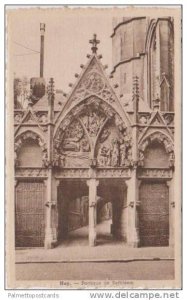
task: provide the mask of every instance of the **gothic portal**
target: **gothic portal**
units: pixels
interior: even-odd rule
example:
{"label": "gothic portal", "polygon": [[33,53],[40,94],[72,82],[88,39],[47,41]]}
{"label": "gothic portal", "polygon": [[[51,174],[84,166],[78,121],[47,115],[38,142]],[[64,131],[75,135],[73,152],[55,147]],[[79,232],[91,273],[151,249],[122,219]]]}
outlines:
{"label": "gothic portal", "polygon": [[70,233],[80,228],[87,228],[87,238],[91,247],[98,244],[97,224],[110,221],[109,234],[121,241],[126,245],[135,247],[162,246],[172,245],[174,240],[174,201],[173,197],[174,175],[174,151],[173,56],[173,24],[171,18],[151,19],[136,17],[138,18],[125,18],[115,24],[112,35],[113,45],[113,70],[109,78],[105,72],[105,68],[101,62],[101,56],[97,54],[98,41],[95,34],[91,41],[92,51],[85,66],[81,65],[82,70],[80,75],[76,74],[77,79],[69,95],[61,94],[54,89],[54,82],[52,78],[46,87],[44,78],[31,78],[31,94],[26,93],[24,81],[15,80],[14,85],[15,108],[14,113],[15,139],[15,241],[16,247],[41,247],[52,248],[67,239]]}

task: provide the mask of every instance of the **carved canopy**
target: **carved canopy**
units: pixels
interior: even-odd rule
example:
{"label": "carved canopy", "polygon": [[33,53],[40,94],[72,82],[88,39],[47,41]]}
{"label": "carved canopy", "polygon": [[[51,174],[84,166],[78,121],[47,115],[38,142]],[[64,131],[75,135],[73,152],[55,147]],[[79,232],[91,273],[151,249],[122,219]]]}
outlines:
{"label": "carved canopy", "polygon": [[18,153],[21,148],[24,144],[26,140],[31,139],[35,141],[40,147],[42,151],[42,158],[43,166],[46,167],[48,166],[48,158],[47,147],[45,142],[40,135],[33,131],[29,130],[27,131],[25,131],[16,137],[15,140],[14,148],[15,154],[15,165],[18,166],[19,166]]}

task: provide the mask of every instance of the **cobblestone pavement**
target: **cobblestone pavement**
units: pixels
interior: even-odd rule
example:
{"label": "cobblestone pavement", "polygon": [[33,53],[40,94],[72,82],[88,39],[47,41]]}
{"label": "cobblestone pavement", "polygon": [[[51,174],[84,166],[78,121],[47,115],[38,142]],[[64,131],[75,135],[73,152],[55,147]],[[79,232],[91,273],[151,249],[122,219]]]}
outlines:
{"label": "cobblestone pavement", "polygon": [[83,227],[77,230],[72,231],[69,235],[68,239],[60,244],[55,248],[47,250],[42,248],[39,248],[16,250],[16,263],[29,262],[66,262],[71,261],[75,262],[84,261],[129,261],[127,260],[169,259],[169,260],[174,258],[174,249],[169,247],[152,247],[132,248],[127,246],[125,242],[113,239],[112,235],[109,234],[110,223],[106,221],[101,224],[97,225],[97,247],[89,247],[88,242],[88,227]]}

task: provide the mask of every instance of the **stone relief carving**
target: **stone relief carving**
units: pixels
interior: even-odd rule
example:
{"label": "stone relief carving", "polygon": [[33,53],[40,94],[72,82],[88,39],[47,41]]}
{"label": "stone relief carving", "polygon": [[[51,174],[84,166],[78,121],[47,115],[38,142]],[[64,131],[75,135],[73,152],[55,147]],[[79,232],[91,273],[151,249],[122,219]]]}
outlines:
{"label": "stone relief carving", "polygon": [[96,178],[120,178],[118,177],[126,178],[130,178],[131,174],[130,169],[118,168],[119,169],[113,168],[99,168],[97,171]]}
{"label": "stone relief carving", "polygon": [[87,90],[92,93],[92,92],[97,93],[102,91],[105,85],[105,84],[104,80],[100,73],[96,70],[94,70],[89,72],[84,80],[83,82],[82,80],[82,87],[83,87]]}
{"label": "stone relief carving", "polygon": [[[72,164],[74,159],[78,159],[82,157],[88,156],[87,152],[88,154],[90,150],[90,145],[87,137],[81,124],[79,120],[75,119],[69,126],[69,121],[70,119],[68,117],[68,122],[64,122],[65,126],[67,123],[68,125],[64,132],[62,129],[57,135],[61,138],[55,139],[54,145],[53,160],[53,166],[58,167],[64,167],[68,165],[68,160],[72,160],[71,161]],[[81,153],[86,153],[84,155]]]}
{"label": "stone relief carving", "polygon": [[141,178],[170,178],[168,179],[172,178],[172,170],[170,169],[152,169],[148,168],[150,169],[139,169],[138,173],[138,177]]}
{"label": "stone relief carving", "polygon": [[23,133],[20,136],[16,137],[14,146],[15,156],[15,166],[19,166],[18,153],[21,148],[26,140],[28,139],[32,139],[37,142],[40,147],[42,151],[42,162],[44,167],[48,167],[49,163],[48,162],[48,155],[46,143],[42,139],[37,133],[31,131],[27,131]]}
{"label": "stone relief carving", "polygon": [[16,168],[15,176],[18,177],[46,177],[48,176],[48,172],[46,168],[18,168],[20,167]]}
{"label": "stone relief carving", "polygon": [[64,167],[65,165],[65,155],[62,154],[58,152],[58,151],[55,147],[54,150],[52,164],[54,167]]}
{"label": "stone relief carving", "polygon": [[62,147],[63,151],[77,151],[77,152],[81,151],[85,152],[89,151],[90,147],[89,148],[89,143],[85,136],[84,130],[79,121],[75,121],[66,129],[64,137],[62,144]]}
{"label": "stone relief carving", "polygon": [[174,126],[174,113],[163,113],[163,117],[166,122],[166,124],[170,126]]}
{"label": "stone relief carving", "polygon": [[[129,133],[127,133],[126,129],[120,132],[119,131],[119,136],[115,138],[112,138],[109,143],[107,138],[111,135],[111,131],[107,128],[105,128],[101,134],[99,141],[100,144],[97,158],[98,166],[107,167],[105,166],[112,167],[127,167],[132,165],[132,159],[131,142],[131,138]],[[104,134],[104,139],[103,137]]]}
{"label": "stone relief carving", "polygon": [[22,111],[15,111],[14,114],[14,123],[16,123],[16,124],[21,122],[23,118],[24,114],[24,112]]}
{"label": "stone relief carving", "polygon": [[[92,96],[73,108],[60,125],[55,138],[55,152],[54,165],[64,167],[68,166],[67,161],[68,157],[72,157],[71,165],[72,167],[73,159],[76,165],[75,158],[77,156],[77,160],[82,158],[87,165],[85,159],[90,161],[94,158],[89,155],[90,151],[94,149],[99,133],[99,143],[103,144],[99,150],[99,154],[98,159],[99,165],[106,166],[125,166],[129,164],[129,159],[131,154],[129,150],[130,145],[129,142],[129,137],[127,140],[127,128],[120,116],[116,113],[114,109],[96,96]],[[108,145],[107,139],[111,136],[111,131],[107,124],[113,122],[115,127],[119,132],[119,136],[116,141],[114,137],[110,148]],[[66,156],[60,164],[60,155]],[[83,152],[88,153],[87,157],[81,153]],[[121,146],[124,142],[126,146]],[[125,153],[122,153],[122,147]]]}
{"label": "stone relief carving", "polygon": [[74,168],[66,168],[62,169],[59,169],[56,174],[56,178],[89,178],[89,169],[84,169],[78,168],[80,169]]}
{"label": "stone relief carving", "polygon": [[48,112],[47,111],[45,112],[38,112],[40,111],[35,112],[33,111],[34,114],[38,122],[39,123],[40,123],[44,124],[48,122]]}
{"label": "stone relief carving", "polygon": [[97,113],[97,112],[92,110],[90,111],[89,111],[84,115],[81,118],[81,119],[88,132],[91,137],[96,136],[105,119],[105,115],[101,113]]}
{"label": "stone relief carving", "polygon": [[[130,178],[131,174],[131,173],[130,169],[118,168],[119,169],[113,168],[100,168],[97,170],[96,177],[97,178]],[[80,168],[62,168],[64,169],[59,169],[56,174],[56,178],[90,178],[90,175],[89,168],[82,169]]]}
{"label": "stone relief carving", "polygon": [[111,151],[110,147],[108,147],[104,145],[99,149],[98,156],[98,164],[101,166],[110,166],[111,164]]}
{"label": "stone relief carving", "polygon": [[109,136],[111,132],[107,129],[105,127],[100,136],[100,142],[103,143]]}
{"label": "stone relief carving", "polygon": [[138,117],[139,121],[140,124],[144,125],[148,124],[149,121],[151,117],[151,113],[139,113]]}
{"label": "stone relief carving", "polygon": [[115,101],[115,97],[110,87],[107,83],[104,77],[96,63],[97,62],[92,62],[90,65],[86,74],[79,83],[79,84],[72,98],[72,102],[78,102],[84,99],[90,95],[95,94],[103,99],[108,102],[113,104]]}
{"label": "stone relief carving", "polygon": [[96,96],[90,96],[90,97],[83,102],[82,102],[71,110],[71,111],[65,118],[60,125],[57,131],[55,139],[62,139],[63,134],[66,129],[75,118],[75,116],[78,120],[80,118],[87,129],[88,133],[89,131],[93,137],[95,134],[102,125],[102,124],[106,118],[110,119],[111,118],[115,115],[115,111],[108,105],[103,101]]}

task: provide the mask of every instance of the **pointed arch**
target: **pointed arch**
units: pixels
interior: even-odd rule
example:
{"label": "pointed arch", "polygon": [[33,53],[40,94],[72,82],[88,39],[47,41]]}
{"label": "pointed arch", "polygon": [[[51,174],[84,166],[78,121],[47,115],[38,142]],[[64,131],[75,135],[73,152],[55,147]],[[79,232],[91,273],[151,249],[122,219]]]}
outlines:
{"label": "pointed arch", "polygon": [[118,140],[118,146],[126,137],[126,131],[127,127],[130,129],[128,122],[123,119],[120,115],[111,105],[107,103],[96,95],[88,97],[72,108],[62,121],[56,130],[54,136],[54,147],[58,153],[64,154],[62,148],[62,144],[65,138],[66,138],[65,133],[71,125],[76,120],[80,123],[89,142],[90,147],[89,156],[90,161],[96,160],[97,145],[100,139],[108,139],[106,126],[112,122],[118,133],[116,133],[116,137]]}
{"label": "pointed arch", "polygon": [[27,140],[32,140],[33,142],[39,146],[42,152],[42,166],[47,167],[48,165],[48,157],[47,146],[45,141],[39,134],[32,130],[27,130],[25,131],[24,131],[15,137],[14,149],[15,157],[15,165],[18,166],[19,166],[19,164],[18,155],[21,149],[24,145]]}
{"label": "pointed arch", "polygon": [[74,84],[65,104],[56,121],[56,128],[58,128],[63,119],[69,114],[71,110],[82,102],[91,97],[97,97],[101,99],[112,107],[120,114],[123,119],[125,119],[128,124],[132,124],[131,123],[130,119],[127,114],[124,110],[109,81],[104,71],[104,69],[101,63],[96,55],[92,55],[87,64],[83,69],[82,73],[78,78],[77,82]]}
{"label": "pointed arch", "polygon": [[165,150],[169,157],[169,161],[170,167],[173,167],[174,165],[174,146],[173,142],[169,136],[164,133],[160,131],[155,131],[144,138],[141,142],[139,146],[139,164],[140,166],[144,166],[144,157],[145,151],[149,145],[150,146],[153,142],[156,142],[163,145],[165,149]]}

